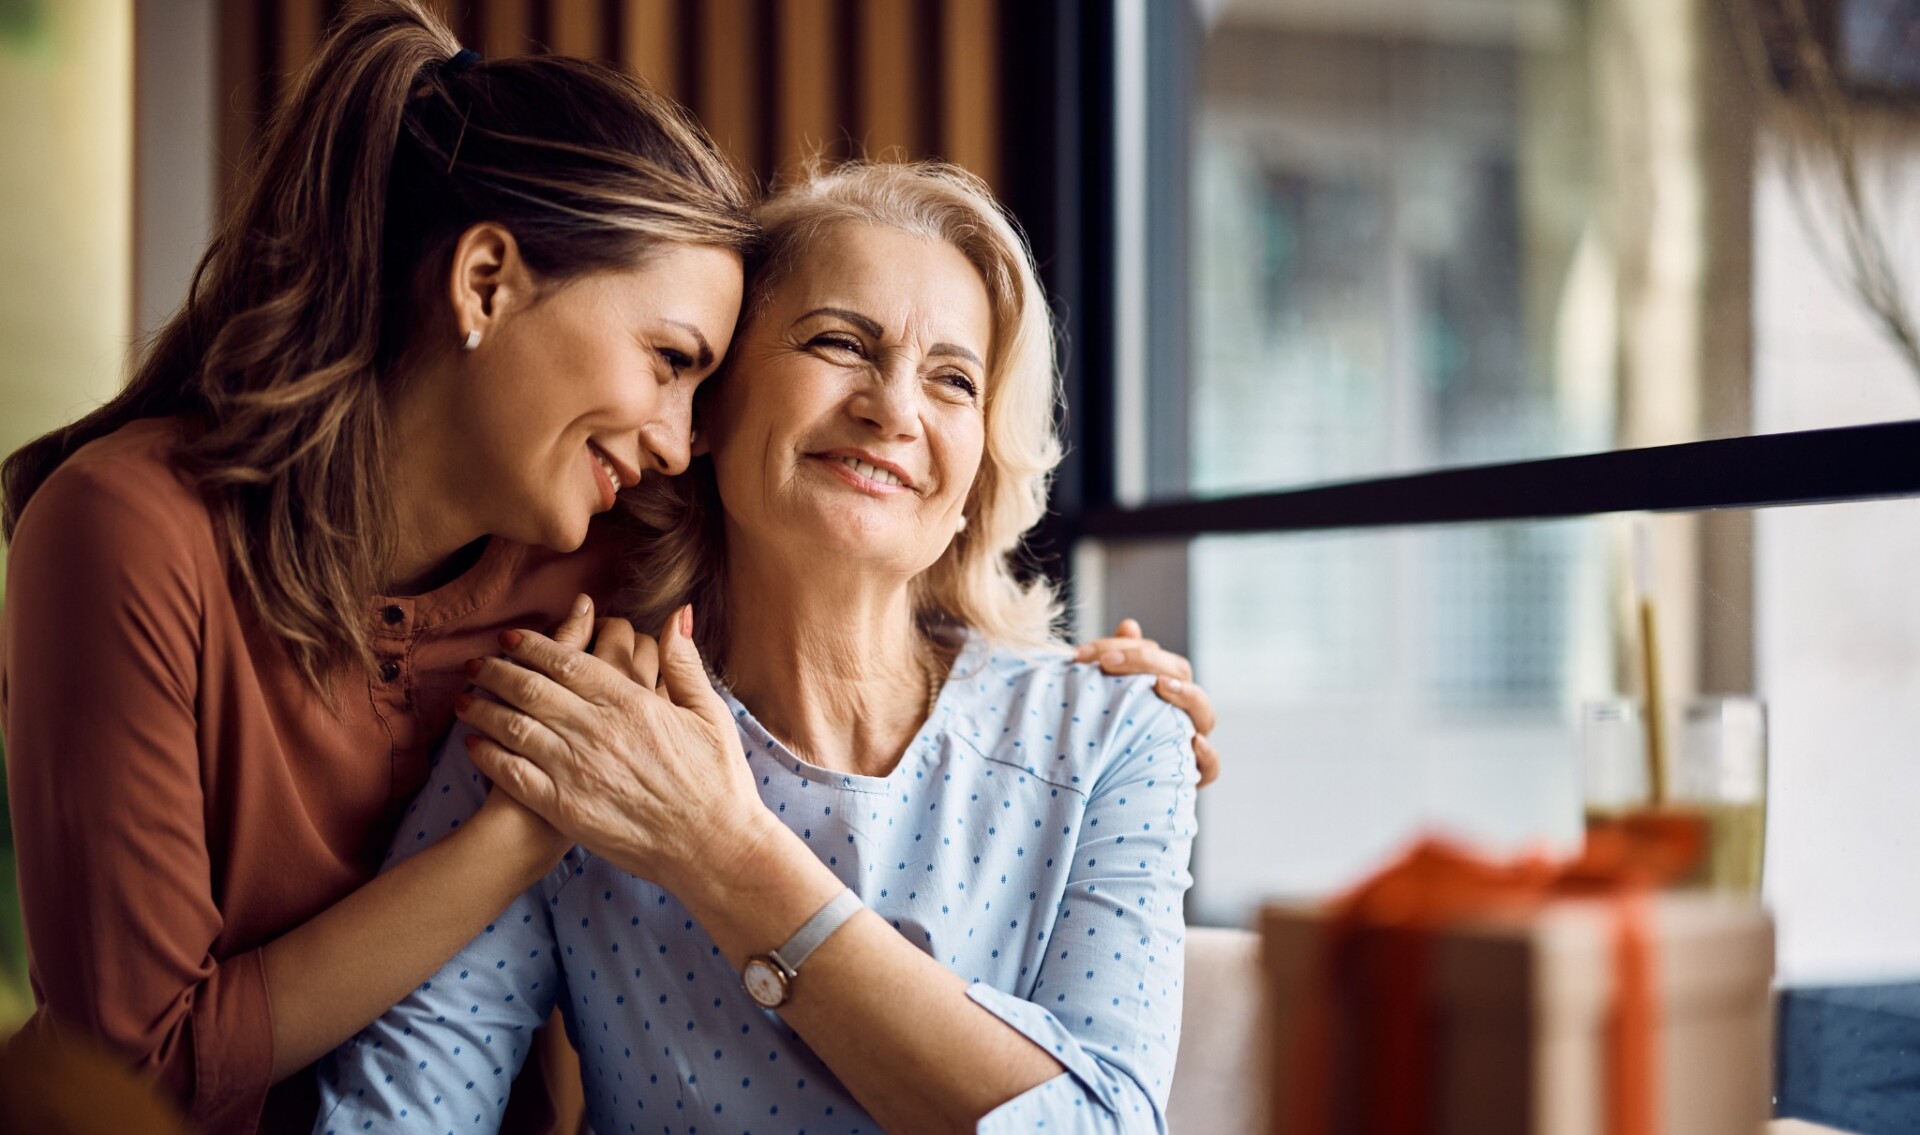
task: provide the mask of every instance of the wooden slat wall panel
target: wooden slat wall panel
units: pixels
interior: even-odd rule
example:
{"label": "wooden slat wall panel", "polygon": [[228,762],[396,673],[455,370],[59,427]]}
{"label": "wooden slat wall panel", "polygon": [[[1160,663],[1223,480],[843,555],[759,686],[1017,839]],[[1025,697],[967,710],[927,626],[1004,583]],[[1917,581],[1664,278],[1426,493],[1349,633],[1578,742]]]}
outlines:
{"label": "wooden slat wall panel", "polygon": [[755,19],[757,6],[749,0],[703,0],[699,5],[699,58],[697,90],[693,91],[692,108],[718,144],[742,169],[759,171],[764,148],[758,112],[760,100],[758,82],[764,78],[752,66],[752,45],[759,31]]}
{"label": "wooden slat wall panel", "polygon": [[284,0],[278,13],[274,66],[278,73],[276,103],[292,89],[293,81],[312,57],[327,22],[327,12],[322,0]]}
{"label": "wooden slat wall panel", "polygon": [[550,26],[550,48],[554,53],[589,58],[610,58],[612,53],[602,39],[606,26],[606,14],[599,0],[549,0],[548,19]]}
{"label": "wooden slat wall panel", "polygon": [[489,58],[502,58],[529,53],[536,33],[531,0],[487,0],[483,3],[477,1],[474,5],[479,27],[477,50]]}
{"label": "wooden slat wall panel", "polygon": [[781,0],[776,10],[776,72],[774,173],[792,173],[803,161],[817,155],[837,155],[845,152],[847,125],[839,120],[842,79],[846,66],[838,33],[842,14],[834,0]]}
{"label": "wooden slat wall panel", "polygon": [[[999,172],[1000,106],[997,62],[1004,21],[1021,10],[1006,0],[427,0],[471,47],[494,59],[546,50],[618,61],[662,92],[689,104],[730,157],[765,184],[811,155],[892,158],[947,157],[996,182]],[[329,24],[349,0],[219,0],[224,190],[229,195],[251,139],[312,53]]]}
{"label": "wooden slat wall panel", "polygon": [[656,90],[676,99],[685,99],[680,58],[680,6],[676,0],[622,0],[619,13],[621,40],[616,58],[623,66],[646,81]]}
{"label": "wooden slat wall panel", "polygon": [[999,114],[998,85],[999,5],[996,0],[943,0],[940,38],[942,56],[941,133],[938,145],[941,156],[963,166],[993,185],[998,181],[999,151]]}
{"label": "wooden slat wall panel", "polygon": [[223,212],[233,204],[255,132],[262,126],[265,112],[271,101],[272,82],[261,49],[261,15],[256,5],[245,0],[221,0],[218,44],[221,73],[216,86],[219,92],[220,186]]}
{"label": "wooden slat wall panel", "polygon": [[899,0],[858,0],[857,21],[858,58],[854,70],[858,77],[856,113],[861,117],[854,136],[865,156],[880,159],[922,156],[928,153],[919,135],[923,92],[918,81],[926,76],[919,65],[919,21],[931,6]]}

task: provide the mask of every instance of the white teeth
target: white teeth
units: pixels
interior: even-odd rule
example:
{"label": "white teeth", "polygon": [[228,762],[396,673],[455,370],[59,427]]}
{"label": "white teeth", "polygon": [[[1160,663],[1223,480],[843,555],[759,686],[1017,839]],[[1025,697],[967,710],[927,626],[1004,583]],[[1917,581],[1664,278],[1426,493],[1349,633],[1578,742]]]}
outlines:
{"label": "white teeth", "polygon": [[594,458],[607,475],[608,479],[618,491],[622,486],[622,480],[614,466],[596,449],[592,451]]}
{"label": "white teeth", "polygon": [[848,456],[839,459],[864,478],[892,486],[901,486],[903,483],[899,477],[890,471],[879,468],[855,457]]}

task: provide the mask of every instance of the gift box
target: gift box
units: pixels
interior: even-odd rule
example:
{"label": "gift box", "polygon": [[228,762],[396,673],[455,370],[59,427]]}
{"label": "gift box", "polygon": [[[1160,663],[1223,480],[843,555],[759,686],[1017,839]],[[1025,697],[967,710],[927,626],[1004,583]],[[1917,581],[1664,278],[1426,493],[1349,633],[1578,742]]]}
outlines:
{"label": "gift box", "polygon": [[[1423,918],[1384,917],[1351,900],[1335,906],[1269,905],[1261,915],[1263,965],[1270,1020],[1272,1133],[1284,1135],[1749,1135],[1763,1131],[1770,1109],[1772,924],[1757,901],[1594,882],[1566,887],[1567,873],[1535,863],[1527,877],[1546,886],[1493,887],[1494,900],[1442,903],[1439,915]],[[1399,881],[1417,907],[1434,886],[1416,870]]]}

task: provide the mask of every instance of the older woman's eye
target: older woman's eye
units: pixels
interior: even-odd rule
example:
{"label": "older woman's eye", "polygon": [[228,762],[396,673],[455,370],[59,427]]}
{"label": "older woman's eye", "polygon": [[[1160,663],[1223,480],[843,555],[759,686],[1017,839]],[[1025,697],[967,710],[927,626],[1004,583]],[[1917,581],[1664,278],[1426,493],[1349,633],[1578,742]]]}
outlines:
{"label": "older woman's eye", "polygon": [[970,400],[977,398],[978,388],[975,382],[966,374],[958,372],[945,372],[937,376],[937,380]]}
{"label": "older woman's eye", "polygon": [[863,344],[855,337],[842,333],[824,333],[811,339],[808,346],[846,352],[857,356],[865,354]]}

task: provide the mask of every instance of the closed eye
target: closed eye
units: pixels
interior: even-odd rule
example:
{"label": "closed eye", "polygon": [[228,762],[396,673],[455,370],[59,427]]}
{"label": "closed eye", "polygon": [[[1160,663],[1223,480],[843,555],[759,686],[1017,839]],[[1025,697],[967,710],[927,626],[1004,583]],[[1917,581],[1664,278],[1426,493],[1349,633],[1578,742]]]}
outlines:
{"label": "closed eye", "polygon": [[864,344],[854,336],[840,332],[828,332],[817,335],[810,340],[808,346],[821,349],[844,352],[860,357],[865,357]]}
{"label": "closed eye", "polygon": [[685,353],[671,348],[663,348],[658,351],[660,356],[671,368],[676,378],[686,371],[692,368],[694,364],[693,358]]}
{"label": "closed eye", "polygon": [[977,398],[978,394],[978,388],[974,380],[964,373],[956,371],[941,372],[935,376],[936,380],[963,394],[970,400]]}

